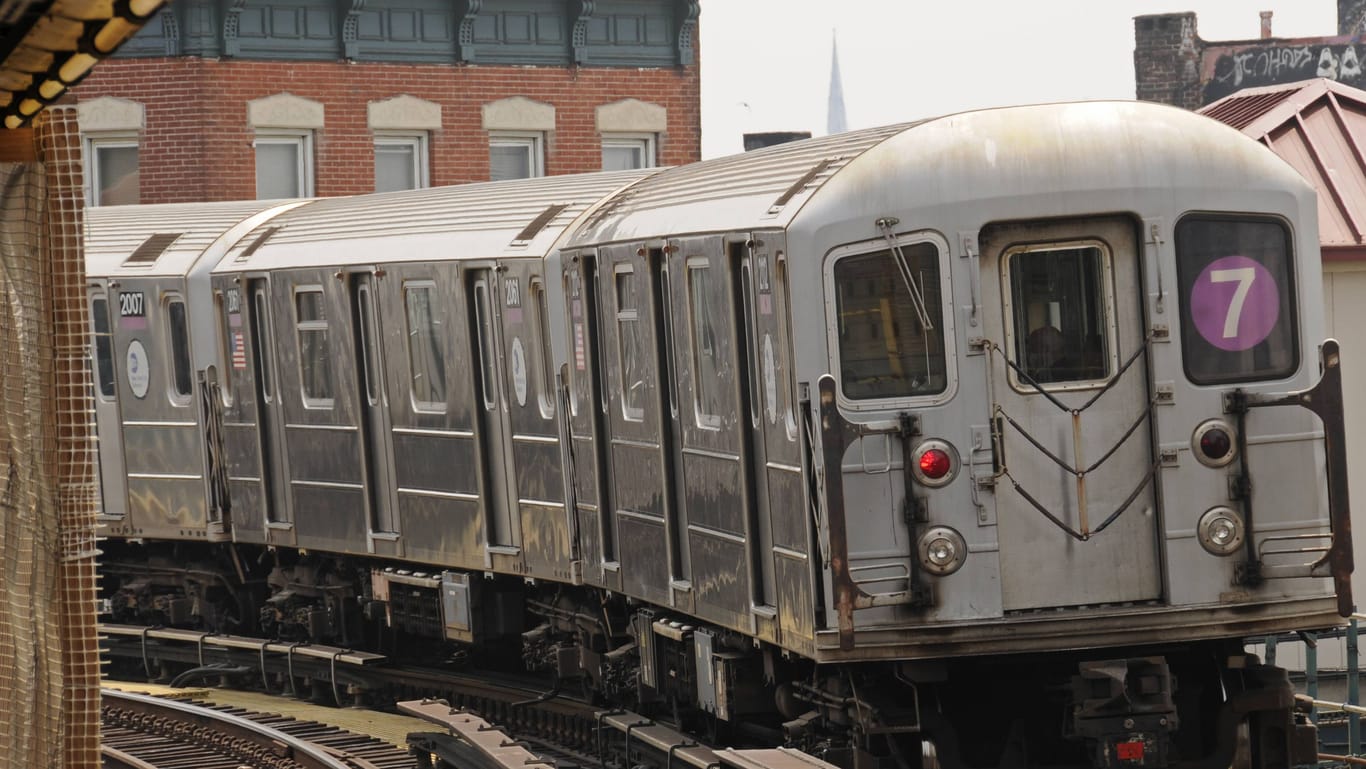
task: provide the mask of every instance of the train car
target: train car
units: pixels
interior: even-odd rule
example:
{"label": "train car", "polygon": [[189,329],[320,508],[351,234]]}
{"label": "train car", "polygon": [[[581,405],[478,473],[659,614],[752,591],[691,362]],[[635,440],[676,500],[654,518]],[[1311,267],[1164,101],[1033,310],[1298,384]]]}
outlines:
{"label": "train car", "polygon": [[[268,635],[359,644],[381,635],[502,647],[519,634],[523,661],[621,704],[785,741],[853,766],[913,764],[932,753],[941,766],[1227,766],[1243,729],[1256,766],[1285,766],[1301,755],[1310,728],[1297,722],[1287,676],[1242,651],[1245,636],[1336,626],[1351,610],[1352,561],[1336,343],[1322,340],[1315,193],[1285,163],[1233,130],[1182,110],[1137,103],[1083,103],[989,110],[833,136],[673,169],[495,183],[309,202],[240,218],[197,263],[214,263],[189,299],[214,313],[199,384],[216,383],[199,434],[205,456],[221,458],[233,548],[193,550],[241,587],[229,616]],[[163,546],[145,537],[110,550],[123,574]],[[119,598],[130,616],[161,604],[130,576]]]}

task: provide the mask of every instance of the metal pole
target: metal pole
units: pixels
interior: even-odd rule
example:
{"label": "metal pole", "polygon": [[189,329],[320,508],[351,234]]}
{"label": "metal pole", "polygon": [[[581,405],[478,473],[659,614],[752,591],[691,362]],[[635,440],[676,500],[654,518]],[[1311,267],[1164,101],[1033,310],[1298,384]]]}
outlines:
{"label": "metal pole", "polygon": [[[1318,682],[1316,634],[1308,632],[1302,634],[1305,645],[1305,665],[1306,687],[1309,698],[1318,700]],[[1315,710],[1310,717],[1312,722],[1317,724],[1319,714]]]}
{"label": "metal pole", "polygon": [[[1348,693],[1347,704],[1354,706],[1360,705],[1358,647],[1358,621],[1354,616],[1349,622],[1347,630],[1347,642],[1346,655],[1348,686]],[[1349,754],[1354,755],[1360,753],[1360,714],[1348,710],[1348,722]]]}
{"label": "metal pole", "polygon": [[1265,640],[1265,664],[1272,667],[1276,664],[1277,650],[1277,638],[1274,636],[1267,636]]}

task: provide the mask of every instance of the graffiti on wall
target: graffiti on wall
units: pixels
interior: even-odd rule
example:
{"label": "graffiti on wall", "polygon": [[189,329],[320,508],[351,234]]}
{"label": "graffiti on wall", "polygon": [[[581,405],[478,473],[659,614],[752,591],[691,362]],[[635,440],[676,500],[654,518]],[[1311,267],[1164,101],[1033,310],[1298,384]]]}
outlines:
{"label": "graffiti on wall", "polygon": [[1237,49],[1220,54],[1215,61],[1213,74],[1205,84],[1203,101],[1207,104],[1234,92],[1247,88],[1288,83],[1320,77],[1336,80],[1355,87],[1366,88],[1362,59],[1366,56],[1366,44],[1349,43],[1332,45],[1310,44],[1272,46]]}

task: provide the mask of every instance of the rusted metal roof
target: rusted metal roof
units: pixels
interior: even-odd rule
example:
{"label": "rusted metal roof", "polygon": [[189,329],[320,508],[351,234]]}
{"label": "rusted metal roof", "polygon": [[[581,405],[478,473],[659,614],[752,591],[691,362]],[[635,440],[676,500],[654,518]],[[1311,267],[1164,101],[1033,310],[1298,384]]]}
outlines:
{"label": "rusted metal roof", "polygon": [[1316,79],[1297,83],[1240,91],[1202,108],[1200,113],[1221,121],[1268,146],[1316,187],[1318,192],[1320,240],[1325,260],[1366,259],[1366,92],[1328,79]]}
{"label": "rusted metal roof", "polygon": [[164,0],[0,0],[0,124],[7,128],[23,127],[47,105],[59,98],[89,72],[98,61],[114,52],[163,6]]}

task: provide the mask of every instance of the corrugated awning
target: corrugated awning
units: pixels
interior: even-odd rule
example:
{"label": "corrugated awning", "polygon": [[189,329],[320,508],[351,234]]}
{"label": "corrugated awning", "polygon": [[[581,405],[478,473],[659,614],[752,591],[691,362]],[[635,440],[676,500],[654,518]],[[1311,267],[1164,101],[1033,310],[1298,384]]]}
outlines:
{"label": "corrugated awning", "polygon": [[32,118],[83,78],[99,60],[113,53],[165,4],[166,0],[0,0],[0,116],[5,127],[13,129],[27,125]]}
{"label": "corrugated awning", "polygon": [[1320,239],[1325,259],[1366,259],[1366,153],[1366,92],[1328,79],[1316,79],[1298,83],[1239,91],[1205,107],[1199,112],[1220,121],[1267,145],[1316,187],[1318,192]]}

